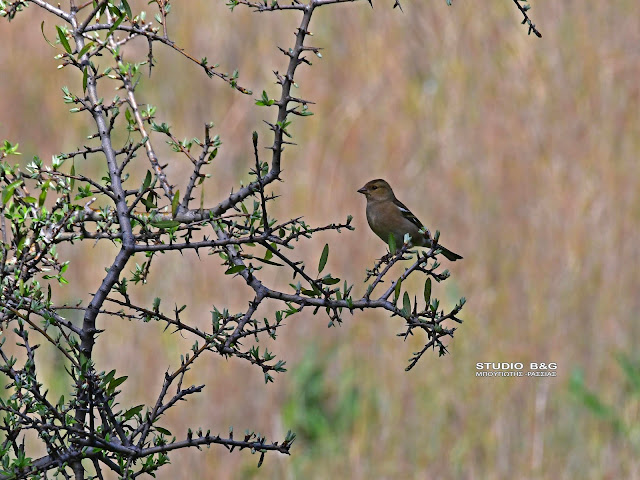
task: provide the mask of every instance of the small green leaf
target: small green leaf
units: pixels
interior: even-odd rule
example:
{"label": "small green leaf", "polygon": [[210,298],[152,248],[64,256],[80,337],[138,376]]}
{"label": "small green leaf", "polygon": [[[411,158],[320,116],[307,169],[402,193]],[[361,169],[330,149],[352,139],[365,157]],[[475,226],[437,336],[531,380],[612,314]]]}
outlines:
{"label": "small green leaf", "polygon": [[103,382],[106,384],[110,382],[114,378],[116,371],[117,370],[111,370],[111,371],[107,373],[104,377]]}
{"label": "small green leaf", "polygon": [[88,52],[90,48],[94,45],[94,42],[89,42],[85,44],[85,46],[77,53],[78,58],[82,57],[82,56]]}
{"label": "small green leaf", "polygon": [[140,413],[144,407],[144,404],[143,404],[133,407],[125,412],[123,415],[124,422],[128,420],[134,416]]}
{"label": "small green leaf", "polygon": [[247,267],[243,265],[234,265],[234,266],[228,269],[225,273],[225,275],[229,275],[238,273],[246,269]]}
{"label": "small green leaf", "polygon": [[109,382],[108,389],[111,393],[112,392],[119,386],[127,380],[128,376],[121,376],[123,377],[116,378]]}
{"label": "small green leaf", "polygon": [[127,1],[128,0],[122,0],[122,5],[125,11],[129,18],[129,19],[133,19],[133,17],[131,9]]}
{"label": "small green leaf", "polygon": [[175,227],[181,224],[180,223],[180,222],[173,220],[162,220],[160,221],[150,221],[151,225],[157,228],[162,228],[167,229]]}
{"label": "small green leaf", "polygon": [[48,40],[44,32],[44,21],[42,21],[41,26],[41,31],[44,38],[47,43],[54,48],[56,48],[55,45]]}
{"label": "small green leaf", "polygon": [[389,235],[388,242],[389,250],[391,254],[394,254],[396,251],[396,242],[395,237],[393,233],[390,233]]}
{"label": "small green leaf", "polygon": [[401,289],[402,281],[403,280],[399,279],[395,287],[394,292],[394,305],[396,304],[399,298],[400,293]]}
{"label": "small green leaf", "polygon": [[6,155],[21,155],[21,153],[17,151],[19,144],[12,145],[8,140],[4,140],[3,144],[0,148],[0,153],[4,153]]}
{"label": "small green leaf", "polygon": [[[76,174],[75,167],[75,163],[73,160],[70,172],[71,177],[74,177]],[[75,178],[71,178],[70,181],[70,190],[73,191],[75,183]]]}
{"label": "small green leaf", "polygon": [[329,253],[329,248],[328,244],[325,244],[324,248],[321,255],[318,268],[318,273],[322,272],[327,262]]}
{"label": "small green leaf", "polygon": [[427,307],[430,303],[431,291],[431,286],[432,286],[431,282],[431,278],[427,278],[425,282],[424,291],[424,297]]}
{"label": "small green leaf", "polygon": [[120,25],[125,18],[125,16],[123,13],[114,23],[110,29],[106,36],[106,38],[109,38],[113,33]]}
{"label": "small green leaf", "polygon": [[409,316],[411,311],[411,307],[410,298],[408,292],[405,291],[403,298],[403,306],[402,310],[403,316],[407,317]]}
{"label": "small green leaf", "polygon": [[64,32],[63,31],[59,26],[56,26],[57,31],[59,40],[63,47],[67,52],[67,53],[71,54],[72,51],[69,43]]}
{"label": "small green leaf", "polygon": [[257,100],[256,100],[255,104],[259,106],[270,106],[274,104],[275,102],[274,100],[270,99],[269,98],[266,92],[266,91],[263,90],[261,99]]}
{"label": "small green leaf", "polygon": [[2,200],[4,204],[7,204],[9,200],[12,196],[16,188],[24,182],[20,179],[11,183],[4,188],[2,195]]}
{"label": "small green leaf", "polygon": [[152,180],[152,176],[150,171],[148,169],[145,178],[143,182],[141,191],[145,191],[150,185]]}
{"label": "small green leaf", "polygon": [[[25,244],[27,238],[26,236],[22,236],[18,242],[17,245],[16,249],[19,257],[21,254]],[[23,281],[24,280],[20,279],[21,285],[21,294],[23,294],[22,289],[23,291]]]}
{"label": "small green leaf", "polygon": [[329,276],[326,277],[322,279],[322,283],[328,285],[334,285],[340,282],[341,281],[340,278],[334,278],[329,275]]}
{"label": "small green leaf", "polygon": [[12,196],[15,189],[15,187],[6,186],[3,190],[2,196],[2,200],[3,204],[7,204],[9,200]]}
{"label": "small green leaf", "polygon": [[[158,195],[154,193],[156,192],[150,191],[146,198],[142,198],[141,201],[145,206],[147,212],[157,207],[155,201]],[[152,225],[156,226],[152,221]],[[160,227],[163,228],[167,228],[165,227]],[[174,222],[176,221],[172,221],[170,222]]]}
{"label": "small green leaf", "polygon": [[50,181],[51,180],[46,180],[42,186],[41,188],[41,192],[39,196],[38,206],[41,207],[43,206],[47,196],[47,192],[49,187]]}
{"label": "small green leaf", "polygon": [[179,202],[179,190],[177,190],[174,195],[172,201],[172,214],[174,218],[175,218],[178,212]]}
{"label": "small green leaf", "polygon": [[88,77],[88,68],[86,65],[83,69],[83,81],[82,79],[83,92],[85,92],[86,93]]}

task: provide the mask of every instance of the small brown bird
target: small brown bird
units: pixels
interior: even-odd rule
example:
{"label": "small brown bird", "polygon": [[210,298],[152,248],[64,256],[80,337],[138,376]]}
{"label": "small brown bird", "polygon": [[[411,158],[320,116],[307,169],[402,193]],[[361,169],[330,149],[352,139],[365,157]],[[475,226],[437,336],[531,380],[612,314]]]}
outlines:
{"label": "small brown bird", "polygon": [[[390,185],[384,179],[375,179],[365,184],[358,192],[364,194],[367,200],[366,211],[367,220],[372,231],[386,243],[392,233],[398,246],[402,244],[406,233],[410,234],[412,244],[416,246],[431,247],[432,241],[429,235],[424,233],[425,229],[423,225],[407,207],[396,198]],[[438,246],[444,256],[452,262],[463,257],[439,245]]]}

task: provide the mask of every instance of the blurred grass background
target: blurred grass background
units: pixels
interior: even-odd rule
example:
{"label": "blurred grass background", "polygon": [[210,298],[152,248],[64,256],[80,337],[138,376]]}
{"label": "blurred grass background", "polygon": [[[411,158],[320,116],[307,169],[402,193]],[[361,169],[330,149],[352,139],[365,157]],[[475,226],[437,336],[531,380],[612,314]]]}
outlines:
{"label": "blurred grass background", "polygon": [[[624,351],[637,363],[639,289],[640,164],[640,19],[635,2],[534,2],[531,15],[544,37],[529,36],[513,3],[497,0],[487,3],[403,2],[404,13],[391,9],[392,2],[377,1],[373,10],[363,3],[322,8],[313,15],[311,45],[323,47],[323,57],[298,70],[299,96],[315,101],[313,118],[295,119],[292,130],[297,147],[287,147],[275,211],[280,219],[302,215],[315,226],[354,216],[355,232],[320,235],[300,245],[293,255],[315,266],[325,241],[332,245],[328,268],[363,290],[364,269],[384,253],[384,246],[366,227],[364,200],[355,190],[372,178],[386,177],[403,201],[433,230],[440,229],[443,243],[466,258],[450,267],[454,276],[434,292],[447,306],[466,295],[465,319],[446,357],[427,356],[408,374],[402,369],[419,343],[396,338],[402,323],[383,314],[358,313],[339,328],[326,329],[327,319],[307,312],[294,318],[268,348],[287,360],[290,371],[266,387],[258,370],[210,354],[187,380],[207,384],[205,392],[169,415],[164,425],[181,438],[188,426],[225,434],[231,424],[238,434],[248,427],[279,440],[289,428],[300,433],[291,458],[268,455],[261,470],[248,452],[228,454],[222,448],[176,453],[159,478],[246,478],[507,479],[640,478],[637,444],[590,413],[568,387],[572,371],[582,372],[586,384],[633,423],[639,419],[615,356]],[[137,100],[159,106],[157,121],[169,123],[177,137],[203,137],[203,123],[213,120],[224,144],[211,172],[204,204],[214,204],[246,175],[252,164],[250,132],[257,129],[265,146],[271,139],[261,119],[273,120],[275,111],[253,105],[263,88],[273,97],[279,93],[271,70],[285,70],[286,58],[275,48],[292,46],[298,13],[257,14],[239,6],[232,14],[221,0],[175,3],[169,31],[178,45],[229,72],[238,67],[242,85],[255,91],[251,97],[241,95],[165,48],[155,47],[158,63],[150,80],[143,76]],[[25,159],[72,150],[91,132],[86,116],[67,114],[59,87],[82,88],[76,72],[55,70],[54,52],[37,30],[43,18],[48,38],[54,38],[54,19],[31,7],[9,24],[0,25],[1,68],[0,137],[18,143]],[[162,326],[103,318],[96,353],[97,368],[130,376],[123,398],[132,405],[152,401],[160,388],[164,369],[177,367],[191,340],[162,332]],[[206,328],[212,304],[240,311],[251,297],[238,278],[231,287],[221,278],[218,258],[184,254],[156,259],[150,283],[136,294],[149,303],[158,295],[166,306],[187,304],[191,321]],[[62,298],[72,302],[95,290],[115,250],[107,244],[87,244],[65,252],[72,261]],[[558,378],[475,378],[475,362],[557,362]],[[46,381],[54,392],[64,392],[61,360],[45,349]],[[156,142],[173,183],[185,177],[186,163]],[[100,158],[75,163],[87,173],[104,171]],[[144,41],[125,52],[129,60],[146,56]],[[285,283],[286,275],[276,272],[274,282]],[[130,2],[134,9],[146,8],[146,2]],[[139,176],[149,167],[141,158]]]}

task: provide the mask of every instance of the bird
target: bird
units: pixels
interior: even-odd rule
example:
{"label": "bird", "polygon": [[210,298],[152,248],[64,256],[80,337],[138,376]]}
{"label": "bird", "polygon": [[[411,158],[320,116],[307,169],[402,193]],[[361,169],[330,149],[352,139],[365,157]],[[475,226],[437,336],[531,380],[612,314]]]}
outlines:
{"label": "bird", "polygon": [[[405,234],[410,234],[412,246],[432,247],[431,236],[417,217],[401,202],[397,199],[389,183],[382,179],[376,179],[368,182],[357,191],[366,197],[366,217],[371,230],[387,244],[389,237],[393,234],[395,241],[398,245],[403,243]],[[438,244],[438,248],[448,260],[454,261],[464,258]]]}

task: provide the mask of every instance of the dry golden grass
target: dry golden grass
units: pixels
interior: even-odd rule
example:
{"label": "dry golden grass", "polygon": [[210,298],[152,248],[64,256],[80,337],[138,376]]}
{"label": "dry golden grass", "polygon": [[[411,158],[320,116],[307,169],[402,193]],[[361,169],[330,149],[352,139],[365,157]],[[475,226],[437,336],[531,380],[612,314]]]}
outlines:
{"label": "dry golden grass", "polygon": [[[313,44],[324,48],[323,57],[299,74],[300,95],[316,102],[313,117],[293,121],[295,146],[285,150],[283,183],[276,186],[278,218],[302,215],[313,225],[340,220],[352,213],[357,231],[317,237],[301,244],[294,255],[314,266],[326,241],[333,251],[327,268],[355,283],[357,292],[363,292],[364,269],[385,252],[382,244],[367,230],[363,199],[354,191],[371,178],[386,177],[402,199],[432,230],[441,229],[443,243],[466,258],[450,267],[454,276],[435,292],[447,305],[466,295],[465,319],[446,357],[429,356],[408,373],[402,371],[416,344],[396,338],[402,324],[381,314],[356,313],[341,328],[326,329],[327,318],[305,314],[291,320],[276,343],[267,343],[293,369],[265,387],[260,371],[210,354],[189,380],[207,384],[205,392],[165,420],[175,434],[200,426],[224,433],[231,424],[237,433],[251,427],[276,439],[292,426],[286,422],[319,406],[326,425],[297,442],[292,459],[268,456],[260,472],[254,468],[258,457],[216,449],[172,455],[172,465],[158,478],[548,479],[599,478],[640,478],[638,454],[604,423],[595,420],[568,391],[568,378],[576,366],[584,370],[587,382],[606,400],[623,406],[626,398],[614,354],[633,350],[639,336],[640,184],[640,18],[633,0],[606,2],[536,2],[531,13],[544,38],[528,37],[511,2],[404,3],[404,14],[391,9],[391,1],[324,8],[312,18]],[[20,143],[24,157],[49,155],[79,146],[89,131],[84,117],[67,115],[59,94],[61,85],[79,86],[80,79],[55,70],[54,53],[38,33],[41,14],[32,7],[9,25],[3,22],[0,33],[3,94],[0,98],[0,137]],[[261,122],[272,114],[167,50],[157,48],[159,63],[151,80],[143,78],[139,99],[159,106],[158,120],[172,125],[178,137],[202,136],[203,122],[214,121],[224,143],[206,192],[206,202],[213,203],[246,176],[252,162],[250,132],[258,129],[265,144],[269,136]],[[285,59],[274,47],[291,45],[297,14],[257,14],[240,7],[231,14],[222,1],[177,3],[170,29],[179,45],[228,71],[239,68],[241,85],[276,95],[271,70],[284,70]],[[95,356],[98,368],[131,375],[123,394],[132,405],[153,400],[165,368],[175,367],[191,343],[156,326],[103,317]],[[212,304],[241,310],[250,297],[238,278],[229,287],[215,257],[166,255],[155,266],[150,285],[138,291],[141,298],[163,297],[163,304],[188,304],[192,321],[206,326]],[[66,299],[85,298],[96,287],[113,250],[88,244],[73,253]],[[556,379],[475,378],[475,362],[558,362]],[[185,161],[167,155],[168,175],[183,179]],[[75,168],[97,173],[104,169],[97,158]],[[320,389],[320,397],[303,401],[309,389]],[[45,32],[53,32],[53,19],[45,17]],[[318,369],[316,376],[306,374],[303,367]]]}

